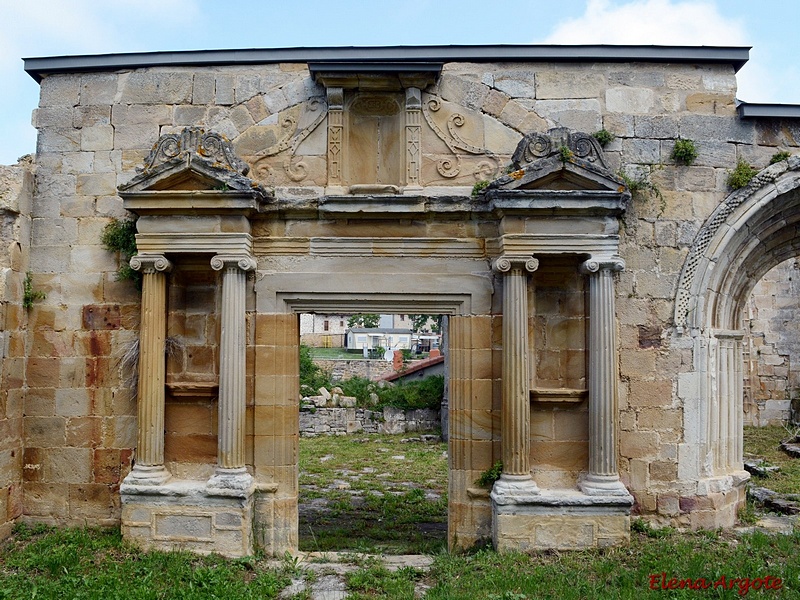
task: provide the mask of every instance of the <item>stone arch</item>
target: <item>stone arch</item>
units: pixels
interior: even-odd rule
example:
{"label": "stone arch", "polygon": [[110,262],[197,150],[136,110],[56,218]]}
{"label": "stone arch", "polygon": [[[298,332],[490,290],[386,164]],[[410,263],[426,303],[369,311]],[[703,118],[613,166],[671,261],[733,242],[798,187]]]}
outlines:
{"label": "stone arch", "polygon": [[693,351],[692,370],[678,379],[678,395],[684,407],[685,434],[679,457],[679,478],[698,481],[697,495],[722,494],[724,499],[717,502],[715,526],[731,526],[735,520],[737,507],[744,501],[744,483],[749,477],[742,467],[743,397],[743,341],[742,310],[754,286],[770,269],[788,258],[800,255],[800,157],[796,156],[762,170],[748,186],[729,195],[715,210],[701,228],[684,264],[676,296],[674,319],[678,336],[688,335]]}
{"label": "stone arch", "polygon": [[784,260],[800,255],[800,155],[762,170],[748,186],[729,195],[708,218],[698,234],[684,265],[679,283],[675,306],[674,321],[679,328],[698,329],[739,329],[738,309],[757,281],[770,269]]}

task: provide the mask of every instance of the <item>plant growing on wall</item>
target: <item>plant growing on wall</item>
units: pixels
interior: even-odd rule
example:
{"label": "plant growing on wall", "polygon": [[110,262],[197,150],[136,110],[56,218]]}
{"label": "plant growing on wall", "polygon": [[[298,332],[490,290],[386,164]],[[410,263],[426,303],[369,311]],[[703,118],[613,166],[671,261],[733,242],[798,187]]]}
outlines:
{"label": "plant growing on wall", "polygon": [[600,144],[603,148],[615,139],[615,135],[604,128],[593,133],[592,135]]}
{"label": "plant growing on wall", "polygon": [[645,194],[651,197],[659,199],[659,216],[666,210],[666,201],[659,187],[651,180],[649,170],[638,170],[635,175],[629,175],[621,170],[617,174],[623,181],[633,196],[640,196]]}
{"label": "plant growing on wall", "polygon": [[475,183],[472,189],[472,193],[470,194],[474,197],[477,196],[483,192],[491,183],[487,180],[482,180]]}
{"label": "plant growing on wall", "polygon": [[565,145],[561,145],[559,148],[559,153],[562,163],[570,162],[574,157],[574,153]]}
{"label": "plant growing on wall", "polygon": [[728,186],[735,190],[747,186],[753,178],[759,172],[742,158],[739,158],[736,166],[733,170],[729,171],[727,182]]}
{"label": "plant growing on wall", "polygon": [[698,151],[695,142],[690,139],[679,138],[676,140],[670,157],[677,162],[676,163],[690,166],[696,159],[698,155]]}
{"label": "plant growing on wall", "polygon": [[118,253],[119,265],[116,278],[121,281],[128,280],[133,281],[140,291],[142,278],[140,273],[131,268],[129,263],[131,258],[136,255],[137,251],[135,236],[136,232],[136,216],[125,219],[114,218],[105,226],[101,238],[102,245],[109,251]]}
{"label": "plant growing on wall", "polygon": [[490,468],[483,472],[474,484],[484,487],[491,487],[501,476],[503,469],[503,465],[502,461],[496,461]]}
{"label": "plant growing on wall", "polygon": [[770,165],[789,159],[791,155],[789,151],[779,151],[772,156],[769,162]]}
{"label": "plant growing on wall", "polygon": [[32,276],[30,272],[27,272],[23,284],[23,307],[26,309],[30,309],[33,305],[34,301],[38,300],[42,300],[46,298],[45,292],[33,290],[32,283]]}

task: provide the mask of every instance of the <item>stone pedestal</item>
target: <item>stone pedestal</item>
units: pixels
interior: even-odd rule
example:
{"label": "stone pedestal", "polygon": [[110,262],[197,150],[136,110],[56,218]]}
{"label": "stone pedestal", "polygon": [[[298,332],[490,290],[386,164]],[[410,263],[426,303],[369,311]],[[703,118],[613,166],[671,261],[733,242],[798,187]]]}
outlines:
{"label": "stone pedestal", "polygon": [[566,550],[613,546],[627,543],[630,538],[630,510],[633,500],[630,496],[590,496],[574,490],[543,490],[540,494],[523,502],[515,502],[510,499],[499,499],[492,493],[492,526],[494,547],[499,551],[527,551],[543,549],[561,549]]}

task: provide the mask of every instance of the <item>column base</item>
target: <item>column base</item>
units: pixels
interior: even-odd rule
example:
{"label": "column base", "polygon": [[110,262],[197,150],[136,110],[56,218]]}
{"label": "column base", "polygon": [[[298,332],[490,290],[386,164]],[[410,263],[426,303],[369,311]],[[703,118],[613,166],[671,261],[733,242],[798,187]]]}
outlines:
{"label": "column base", "polygon": [[166,469],[164,465],[155,465],[151,466],[135,464],[130,472],[124,479],[123,484],[138,486],[157,486],[166,483],[171,477],[171,473]]}
{"label": "column base", "polygon": [[630,496],[628,490],[620,480],[618,475],[601,475],[588,473],[583,476],[579,482],[578,487],[585,494],[591,496]]}
{"label": "column base", "polygon": [[208,481],[206,485],[207,493],[221,495],[241,495],[244,493],[249,494],[253,488],[254,482],[253,478],[247,471],[245,467],[235,468],[225,468],[217,467],[214,474]]}
{"label": "column base", "polygon": [[524,504],[534,499],[541,493],[533,478],[529,475],[510,475],[504,473],[495,483],[492,489],[490,496],[494,503],[503,505],[508,504]]}

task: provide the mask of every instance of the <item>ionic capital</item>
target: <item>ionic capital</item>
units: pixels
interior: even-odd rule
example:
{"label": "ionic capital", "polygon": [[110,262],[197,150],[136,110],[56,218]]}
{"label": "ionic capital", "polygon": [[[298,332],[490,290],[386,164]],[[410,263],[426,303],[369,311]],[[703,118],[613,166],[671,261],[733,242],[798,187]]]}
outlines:
{"label": "ionic capital", "polygon": [[532,273],[538,269],[539,263],[538,259],[528,256],[501,256],[495,260],[492,266],[493,270],[502,273],[506,273],[514,269],[520,269]]}
{"label": "ionic capital", "polygon": [[234,267],[246,272],[248,271],[255,270],[257,266],[257,262],[252,256],[240,254],[234,255],[221,255],[215,255],[211,260],[211,266],[213,270],[219,271],[225,268]]}
{"label": "ionic capital", "polygon": [[162,255],[136,255],[130,259],[130,265],[133,270],[152,274],[158,272],[169,272],[172,268],[172,263]]}
{"label": "ionic capital", "polygon": [[584,274],[593,274],[599,272],[601,269],[614,271],[618,272],[624,270],[625,266],[625,262],[620,256],[608,256],[604,257],[591,257],[580,265],[580,272]]}

